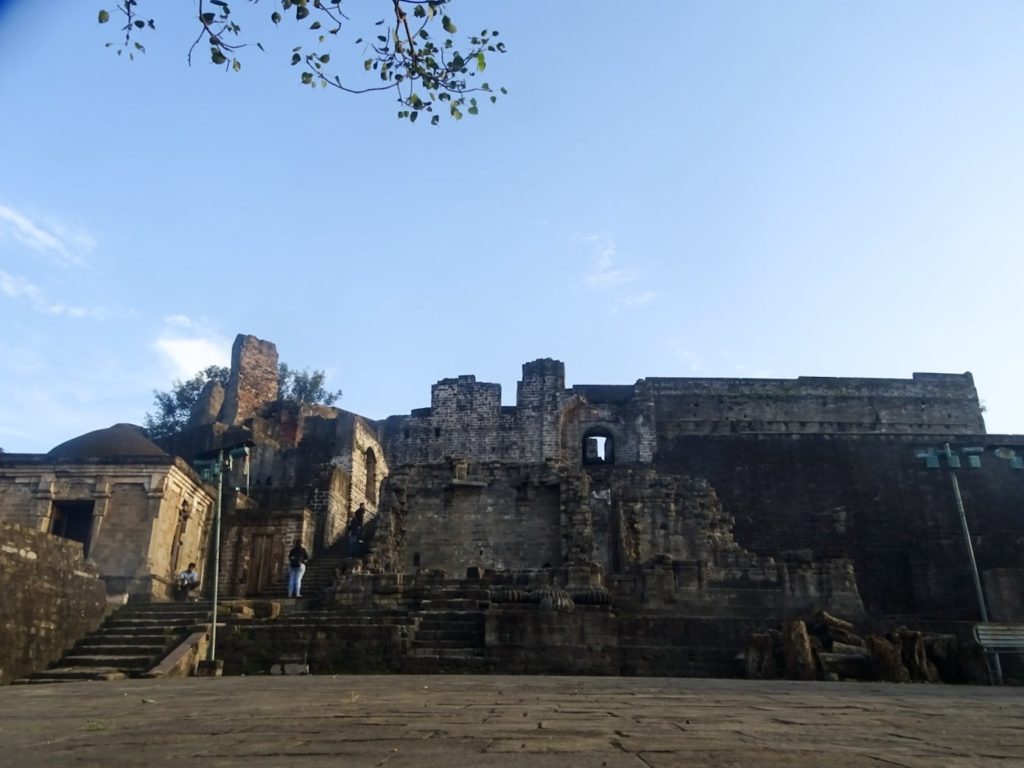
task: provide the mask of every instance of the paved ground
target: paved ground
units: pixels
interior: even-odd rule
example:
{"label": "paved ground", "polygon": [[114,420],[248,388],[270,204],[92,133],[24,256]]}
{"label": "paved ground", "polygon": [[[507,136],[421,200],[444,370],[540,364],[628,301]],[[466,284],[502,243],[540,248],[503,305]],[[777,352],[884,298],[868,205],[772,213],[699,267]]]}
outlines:
{"label": "paved ground", "polygon": [[965,766],[1024,766],[1024,690],[971,687],[801,683],[674,679],[434,676],[267,677],[100,682],[37,686],[10,686],[0,689],[0,764],[18,768],[37,766],[190,766],[346,766],[470,768],[476,766],[659,768],[666,766],[787,766],[949,768]]}

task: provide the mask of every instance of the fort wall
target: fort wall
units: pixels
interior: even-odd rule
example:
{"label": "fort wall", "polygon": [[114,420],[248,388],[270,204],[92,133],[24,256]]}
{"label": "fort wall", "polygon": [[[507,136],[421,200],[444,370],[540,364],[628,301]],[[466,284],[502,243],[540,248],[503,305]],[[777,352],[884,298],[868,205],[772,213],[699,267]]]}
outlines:
{"label": "fort wall", "polygon": [[747,434],[984,434],[985,426],[972,375],[915,373],[911,379],[884,379],[801,377],[796,379],[734,379],[648,378],[631,385],[564,385],[564,365],[557,360],[543,359],[524,364],[515,407],[501,407],[501,386],[477,381],[471,374],[442,380],[432,386],[430,407],[386,419],[381,432],[392,464],[429,464],[454,459],[532,463],[556,460],[572,464],[581,462],[587,436],[612,437],[616,462],[652,462],[658,443],[682,435]]}
{"label": "fort wall", "polygon": [[18,525],[0,522],[0,624],[0,685],[42,669],[57,659],[79,639],[97,628],[103,620],[107,606],[106,591],[95,566],[85,561],[81,544]]}

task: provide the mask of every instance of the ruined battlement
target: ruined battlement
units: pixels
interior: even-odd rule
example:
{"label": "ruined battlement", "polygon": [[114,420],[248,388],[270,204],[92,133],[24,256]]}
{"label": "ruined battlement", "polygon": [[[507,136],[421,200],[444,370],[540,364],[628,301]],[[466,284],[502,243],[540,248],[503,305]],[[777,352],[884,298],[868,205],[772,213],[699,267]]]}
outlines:
{"label": "ruined battlement", "polygon": [[971,374],[914,373],[911,379],[804,377],[790,379],[692,378],[647,378],[630,385],[579,384],[565,389],[564,363],[546,357],[524,364],[515,407],[501,407],[501,385],[482,382],[470,375],[440,380],[431,389],[431,408],[413,410],[409,416],[392,416],[384,422],[383,438],[395,464],[435,463],[453,458],[541,463],[550,458],[574,464],[586,455],[580,443],[596,436],[614,440],[617,462],[651,462],[658,445],[682,435],[719,434],[984,434],[984,420]]}

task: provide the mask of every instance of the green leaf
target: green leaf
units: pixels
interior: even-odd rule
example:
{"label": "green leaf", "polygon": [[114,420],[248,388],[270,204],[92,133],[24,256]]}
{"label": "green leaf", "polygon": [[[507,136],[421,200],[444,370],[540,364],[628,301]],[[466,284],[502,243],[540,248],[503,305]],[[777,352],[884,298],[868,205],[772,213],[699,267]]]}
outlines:
{"label": "green leaf", "polygon": [[301,60],[301,56],[297,53],[293,53],[292,59],[291,60],[291,64],[294,65],[298,64]]}
{"label": "green leaf", "polygon": [[98,13],[98,23],[103,24],[107,23],[110,18],[109,12],[105,10],[100,10]]}
{"label": "green leaf", "polygon": [[214,64],[218,65],[226,63],[227,59],[223,54],[218,48],[215,47],[211,49],[211,59]]}
{"label": "green leaf", "polygon": [[417,120],[419,112],[417,111],[411,111],[409,115],[409,118],[410,122],[414,122]]}
{"label": "green leaf", "polygon": [[431,119],[431,123],[432,125],[436,125],[439,123],[440,117],[439,115],[434,115]]}
{"label": "green leaf", "polygon": [[330,60],[330,54],[326,53],[320,56],[320,60],[321,62],[327,64]]}
{"label": "green leaf", "polygon": [[281,14],[275,11],[271,15],[271,19],[274,24],[279,24],[282,18]]}
{"label": "green leaf", "polygon": [[367,72],[368,71],[372,68],[373,63],[373,59],[366,59],[364,62],[364,68]]}
{"label": "green leaf", "polygon": [[450,34],[455,34],[457,31],[457,27],[452,21],[449,16],[445,15],[442,20],[442,26],[445,31]]}
{"label": "green leaf", "polygon": [[296,9],[296,19],[299,20],[305,19],[310,13],[309,9],[303,5],[299,5]]}
{"label": "green leaf", "polygon": [[215,19],[215,14],[207,12],[202,14],[200,18],[205,25],[210,25],[214,23]]}
{"label": "green leaf", "polygon": [[476,55],[477,65],[477,72],[483,72],[486,68],[486,63],[484,54],[481,52]]}
{"label": "green leaf", "polygon": [[301,78],[303,84],[311,84],[313,78],[313,74],[307,71],[302,73]]}
{"label": "green leaf", "polygon": [[235,59],[232,62],[232,68],[235,72],[239,72],[241,68],[241,63],[239,60]]}

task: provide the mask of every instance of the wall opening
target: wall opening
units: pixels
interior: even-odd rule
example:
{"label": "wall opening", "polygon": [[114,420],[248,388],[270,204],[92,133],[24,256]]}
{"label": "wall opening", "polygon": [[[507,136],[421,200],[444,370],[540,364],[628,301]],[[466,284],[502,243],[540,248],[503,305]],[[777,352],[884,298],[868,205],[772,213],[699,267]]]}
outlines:
{"label": "wall opening", "polygon": [[94,502],[90,501],[66,501],[53,503],[50,529],[50,533],[67,539],[82,543],[84,554],[87,558],[89,554]]}
{"label": "wall opening", "polygon": [[609,429],[599,427],[587,430],[583,437],[582,448],[582,463],[586,465],[611,464],[615,461],[614,438]]}
{"label": "wall opening", "polygon": [[372,448],[368,448],[365,453],[366,484],[365,491],[365,497],[368,502],[372,503],[376,503],[377,499],[377,480],[376,457]]}

